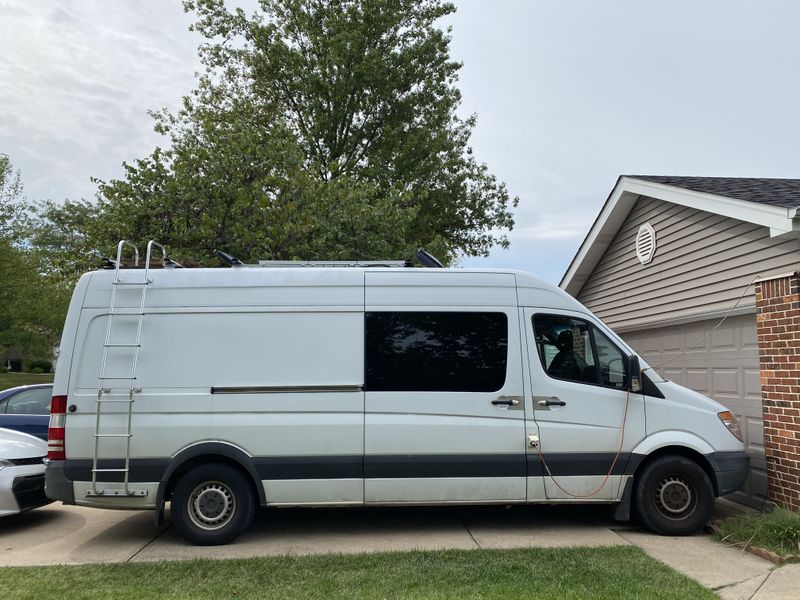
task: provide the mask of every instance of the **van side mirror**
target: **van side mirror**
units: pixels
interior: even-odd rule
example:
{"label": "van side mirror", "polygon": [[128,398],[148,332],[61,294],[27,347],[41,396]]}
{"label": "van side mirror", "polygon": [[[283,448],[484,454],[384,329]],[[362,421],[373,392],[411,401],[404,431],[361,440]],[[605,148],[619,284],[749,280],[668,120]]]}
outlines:
{"label": "van side mirror", "polygon": [[629,371],[630,375],[629,380],[630,384],[629,387],[629,391],[635,393],[641,393],[642,389],[642,379],[641,381],[642,374],[638,358],[639,357],[635,355],[630,357],[629,362]]}

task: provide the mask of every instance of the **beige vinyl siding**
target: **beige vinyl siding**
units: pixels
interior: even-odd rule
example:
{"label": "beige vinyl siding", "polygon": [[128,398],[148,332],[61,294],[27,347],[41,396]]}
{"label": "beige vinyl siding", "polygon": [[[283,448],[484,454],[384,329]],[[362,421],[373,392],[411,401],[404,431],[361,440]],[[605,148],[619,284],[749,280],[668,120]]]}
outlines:
{"label": "beige vinyl siding", "polygon": [[[730,309],[756,275],[772,275],[797,269],[800,265],[800,240],[789,237],[770,238],[768,228],[646,197],[640,197],[610,246],[577,296],[579,300],[613,327],[623,330],[718,313]],[[656,232],[657,246],[652,262],[642,266],[635,253],[635,240],[640,226],[648,221]],[[751,287],[739,307],[753,307],[754,291]]]}

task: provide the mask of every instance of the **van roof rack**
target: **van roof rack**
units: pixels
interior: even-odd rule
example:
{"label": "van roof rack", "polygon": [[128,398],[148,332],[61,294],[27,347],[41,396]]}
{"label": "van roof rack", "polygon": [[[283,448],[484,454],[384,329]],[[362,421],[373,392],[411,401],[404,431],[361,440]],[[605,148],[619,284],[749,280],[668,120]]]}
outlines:
{"label": "van roof rack", "polygon": [[318,267],[338,268],[345,267],[403,268],[411,266],[411,261],[401,260],[379,260],[367,261],[363,260],[349,261],[316,261],[294,260],[260,260],[256,266],[260,267],[277,268]]}
{"label": "van roof rack", "polygon": [[[414,260],[408,259],[406,260],[384,260],[324,261],[288,260],[259,260],[258,264],[252,266],[276,268],[319,267],[359,267],[366,268],[370,267],[377,268],[401,268],[412,267],[414,264]],[[423,267],[432,268],[444,268],[443,264],[431,254],[420,248],[416,253],[415,258]],[[240,264],[231,266],[241,266],[241,262]]]}

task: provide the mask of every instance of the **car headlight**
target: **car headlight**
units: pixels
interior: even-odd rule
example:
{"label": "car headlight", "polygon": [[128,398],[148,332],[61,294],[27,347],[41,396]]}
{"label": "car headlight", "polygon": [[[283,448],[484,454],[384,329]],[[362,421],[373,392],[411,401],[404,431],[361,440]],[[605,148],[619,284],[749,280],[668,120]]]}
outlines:
{"label": "car headlight", "polygon": [[0,469],[7,467],[14,466],[14,464],[12,461],[5,459],[0,459]]}
{"label": "car headlight", "polygon": [[718,416],[722,422],[726,427],[738,440],[743,441],[742,433],[736,416],[730,411],[718,412]]}

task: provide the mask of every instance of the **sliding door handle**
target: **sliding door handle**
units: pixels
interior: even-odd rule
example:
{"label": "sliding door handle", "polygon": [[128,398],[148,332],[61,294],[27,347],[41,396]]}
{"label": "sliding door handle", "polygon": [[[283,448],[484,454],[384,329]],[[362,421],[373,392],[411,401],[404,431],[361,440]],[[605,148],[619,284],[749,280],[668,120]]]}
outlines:
{"label": "sliding door handle", "polygon": [[501,396],[496,399],[491,401],[491,405],[497,405],[516,406],[520,404],[521,398],[514,396]]}

